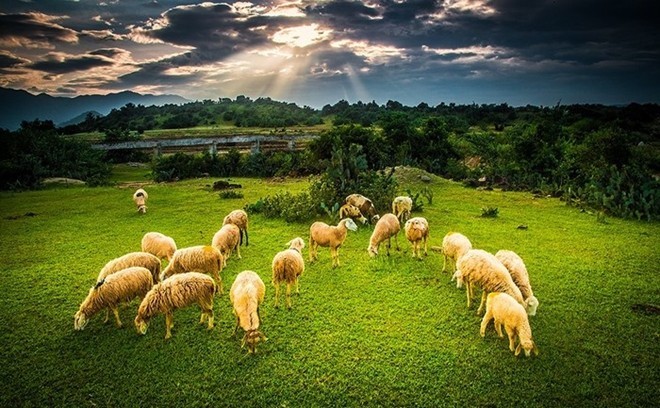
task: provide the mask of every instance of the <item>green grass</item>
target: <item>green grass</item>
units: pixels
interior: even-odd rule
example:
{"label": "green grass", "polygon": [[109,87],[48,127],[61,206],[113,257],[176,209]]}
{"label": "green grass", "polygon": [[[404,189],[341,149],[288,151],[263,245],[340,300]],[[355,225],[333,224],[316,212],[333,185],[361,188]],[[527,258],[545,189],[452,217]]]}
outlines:
{"label": "green grass", "polygon": [[[508,349],[507,340],[497,338],[491,325],[485,339],[479,336],[480,317],[466,307],[465,291],[456,289],[448,274],[441,274],[442,256],[432,252],[422,262],[411,258],[409,244],[400,236],[401,251],[370,260],[366,251],[371,230],[367,227],[350,233],[340,252],[342,267],[332,270],[329,250],[321,247],[319,261],[308,266],[301,280],[301,296],[293,296],[293,310],[273,309],[274,291],[270,283],[271,258],[295,235],[307,240],[308,226],[252,215],[250,221],[250,246],[242,248],[243,260],[230,259],[222,275],[227,290],[240,270],[255,270],[267,284],[262,327],[269,340],[251,357],[240,349],[240,338],[229,337],[234,323],[227,293],[215,300],[216,326],[211,332],[198,324],[199,308],[193,307],[175,312],[173,338],[166,342],[163,316],[155,318],[145,336],[138,336],[132,325],[136,302],[119,312],[126,326],[120,330],[96,315],[82,333],[73,331],[73,316],[105,261],[137,249],[144,233],[157,230],[175,238],[179,247],[210,243],[226,212],[281,190],[302,191],[307,185],[303,179],[279,182],[251,179],[234,179],[243,186],[244,200],[222,200],[209,187],[215,179],[199,179],[170,184],[149,184],[149,213],[138,215],[131,200],[132,187],[74,187],[0,194],[0,293],[0,406],[398,406],[654,406],[660,399],[660,316],[633,312],[634,303],[660,305],[660,224],[608,219],[603,223],[554,199],[536,199],[525,193],[476,191],[433,178],[434,203],[419,214],[430,220],[432,245],[439,245],[446,231],[461,231],[484,250],[513,249],[525,259],[540,307],[530,324],[541,353],[537,358],[516,358]],[[142,181],[142,171],[125,170],[115,181]],[[498,218],[481,218],[481,208],[498,207]],[[400,190],[420,191],[422,184],[405,184]]]}

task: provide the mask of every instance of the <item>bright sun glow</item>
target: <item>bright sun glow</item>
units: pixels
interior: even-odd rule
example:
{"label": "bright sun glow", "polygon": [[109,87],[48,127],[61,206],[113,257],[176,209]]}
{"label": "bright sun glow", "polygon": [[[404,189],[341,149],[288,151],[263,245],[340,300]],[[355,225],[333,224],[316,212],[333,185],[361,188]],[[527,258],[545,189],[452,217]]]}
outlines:
{"label": "bright sun glow", "polygon": [[320,30],[318,23],[309,25],[286,28],[275,33],[271,38],[273,42],[284,44],[295,47],[304,47],[321,42],[329,38],[330,32],[326,30]]}

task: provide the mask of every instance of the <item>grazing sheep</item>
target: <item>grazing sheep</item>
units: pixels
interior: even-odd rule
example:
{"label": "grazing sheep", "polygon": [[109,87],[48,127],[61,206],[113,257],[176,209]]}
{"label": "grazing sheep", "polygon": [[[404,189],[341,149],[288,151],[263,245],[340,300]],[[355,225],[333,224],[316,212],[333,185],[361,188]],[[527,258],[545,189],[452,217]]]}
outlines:
{"label": "grazing sheep", "polygon": [[[81,304],[74,317],[74,330],[83,330],[90,318],[103,309],[113,312],[118,327],[123,327],[119,317],[118,308],[120,303],[129,302],[136,297],[143,298],[153,285],[153,277],[151,271],[142,267],[129,267],[110,275],[96,283],[90,290],[87,296]],[[107,312],[104,322],[108,321],[108,314]]]}
{"label": "grazing sheep", "polygon": [[290,296],[291,286],[294,282],[296,285],[296,293],[299,293],[299,278],[305,270],[304,260],[301,252],[304,247],[304,242],[302,238],[297,237],[287,243],[289,249],[280,252],[276,254],[272,262],[272,282],[275,289],[275,307],[279,307],[279,301],[280,283],[286,282],[286,302],[289,309],[291,308],[291,301]]}
{"label": "grazing sheep", "polygon": [[309,260],[312,261],[318,259],[318,246],[330,247],[333,268],[340,266],[338,255],[338,249],[343,243],[347,235],[347,230],[356,231],[358,227],[353,220],[349,218],[344,218],[334,227],[322,222],[314,222],[310,227],[309,250]]}
{"label": "grazing sheep", "polygon": [[387,240],[387,255],[390,256],[391,238],[393,235],[395,238],[396,249],[399,250],[398,238],[398,234],[401,230],[398,218],[394,215],[389,213],[384,215],[378,221],[371,236],[369,245],[367,250],[370,256],[374,257],[378,255],[379,246],[383,241]]}
{"label": "grazing sheep", "polygon": [[240,231],[239,227],[233,224],[224,224],[220,230],[216,232],[212,240],[212,246],[218,249],[223,256],[224,261],[224,265],[226,268],[226,261],[234,250],[236,251],[238,259],[241,259],[240,250]]}
{"label": "grazing sheep", "polygon": [[535,316],[539,303],[538,299],[533,294],[527,270],[522,258],[513,251],[505,250],[500,250],[494,256],[499,259],[509,272],[514,282],[520,290],[525,301],[525,306],[530,316]]}
{"label": "grazing sheep", "polygon": [[196,271],[211,274],[216,281],[220,289],[220,294],[224,293],[221,278],[219,272],[222,271],[224,264],[224,258],[218,249],[212,246],[204,245],[178,249],[174,254],[171,261],[163,271],[161,275],[161,280],[164,280],[173,275],[186,272],[191,272]]}
{"label": "grazing sheep", "polygon": [[455,274],[457,281],[457,287],[461,288],[464,282],[467,287],[467,304],[469,309],[473,293],[473,286],[476,285],[483,289],[481,303],[476,313],[480,314],[485,306],[487,294],[491,292],[503,292],[509,294],[520,304],[524,306],[524,301],[521,293],[519,289],[515,284],[505,266],[493,255],[485,251],[477,249],[472,249],[460,258],[457,263],[457,270]]}
{"label": "grazing sheep", "polygon": [[347,196],[345,200],[345,204],[350,204],[358,208],[363,216],[371,223],[375,222],[380,218],[371,200],[359,194],[352,194]]}
{"label": "grazing sheep", "polygon": [[455,272],[458,259],[472,248],[472,244],[468,238],[462,234],[455,232],[449,232],[444,236],[442,243],[442,251],[444,259],[442,273],[447,272],[447,264],[449,259],[453,262],[452,275]]}
{"label": "grazing sheep", "polygon": [[408,220],[411,214],[413,203],[412,199],[407,196],[398,196],[393,200],[392,205],[392,212],[399,220],[402,223]]}
{"label": "grazing sheep", "polygon": [[[524,308],[513,298],[509,295],[505,293],[494,292],[488,295],[486,303],[486,312],[481,323],[480,334],[484,338],[487,326],[490,320],[494,319],[494,324],[499,337],[503,337],[502,330],[503,325],[509,337],[509,348],[517,357],[522,350],[528,358],[531,352],[538,356],[538,349],[533,341],[531,329],[528,318]],[[515,344],[518,338],[518,344],[516,348]]]}
{"label": "grazing sheep", "polygon": [[265,335],[259,331],[260,321],[261,320],[259,306],[263,302],[265,295],[265,285],[259,276],[254,271],[244,271],[238,274],[230,289],[230,300],[233,306],[233,312],[236,317],[236,324],[233,334],[235,335],[239,326],[245,331],[241,347],[247,345],[249,353],[255,353],[257,344],[261,341],[266,341],[267,339]]}
{"label": "grazing sheep", "polygon": [[133,200],[137,207],[137,212],[140,213],[146,213],[147,209],[146,203],[148,198],[148,194],[147,193],[144,189],[140,188],[140,189],[136,190],[134,194],[133,195]]}
{"label": "grazing sheep", "polygon": [[223,225],[229,224],[233,224],[240,228],[240,244],[243,244],[243,232],[245,235],[245,245],[248,246],[249,245],[248,232],[248,216],[246,212],[242,210],[232,210],[223,220]]}
{"label": "grazing sheep", "polygon": [[174,253],[177,249],[174,239],[158,232],[148,232],[143,237],[141,243],[141,248],[142,252],[150,253],[162,260],[163,259],[170,261]]}
{"label": "grazing sheep", "polygon": [[130,267],[138,266],[146,268],[150,270],[152,274],[154,283],[158,283],[161,270],[161,260],[155,255],[145,252],[132,252],[110,261],[102,268],[97,278],[97,282],[100,282],[109,275]]}
{"label": "grazing sheep", "polygon": [[170,339],[173,325],[173,311],[197,303],[201,309],[200,325],[208,319],[208,329],[212,329],[214,325],[213,298],[216,291],[216,284],[212,278],[204,274],[196,272],[179,273],[155,285],[146,295],[139,306],[137,315],[134,321],[138,333],[144,335],[147,330],[150,320],[161,312],[165,315],[166,334],[165,339]]}
{"label": "grazing sheep", "polygon": [[363,216],[358,207],[351,204],[344,204],[339,211],[339,219],[348,218],[359,221],[363,224],[367,224],[367,219]]}
{"label": "grazing sheep", "polygon": [[412,256],[421,259],[420,248],[423,241],[424,247],[424,255],[428,256],[427,246],[427,242],[429,235],[429,225],[427,220],[422,217],[415,217],[406,221],[404,228],[407,240],[412,244]]}

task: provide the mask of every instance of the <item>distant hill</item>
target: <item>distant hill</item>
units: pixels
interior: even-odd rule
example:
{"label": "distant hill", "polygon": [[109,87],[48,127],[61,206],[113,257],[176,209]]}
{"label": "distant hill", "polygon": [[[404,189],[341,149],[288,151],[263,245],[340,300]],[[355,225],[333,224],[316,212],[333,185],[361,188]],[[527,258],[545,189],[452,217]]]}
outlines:
{"label": "distant hill", "polygon": [[114,108],[119,108],[129,103],[147,106],[153,105],[180,104],[188,102],[185,98],[175,95],[154,95],[148,94],[144,95],[129,91],[104,95],[84,95],[71,98],[65,97],[54,97],[43,93],[35,95],[23,90],[16,90],[5,88],[0,88],[0,113],[0,128],[14,130],[20,127],[20,123],[24,120],[31,121],[36,119],[45,120],[51,120],[57,124],[69,121],[78,116],[90,111],[95,111],[105,116]]}
{"label": "distant hill", "polygon": [[91,115],[96,118],[103,116],[99,112],[95,111],[91,110],[93,111],[87,111],[80,114],[75,117],[64,122],[58,123],[56,123],[56,126],[61,127],[78,124],[84,121],[87,117],[87,115]]}

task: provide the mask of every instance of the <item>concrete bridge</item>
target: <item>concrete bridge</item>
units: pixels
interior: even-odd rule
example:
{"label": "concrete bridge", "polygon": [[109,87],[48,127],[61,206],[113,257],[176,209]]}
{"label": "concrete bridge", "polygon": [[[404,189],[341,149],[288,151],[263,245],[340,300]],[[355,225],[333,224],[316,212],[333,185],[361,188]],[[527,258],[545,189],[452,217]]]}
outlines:
{"label": "concrete bridge", "polygon": [[245,135],[191,138],[167,139],[154,139],[109,143],[102,143],[92,144],[93,148],[101,150],[131,150],[152,151],[157,154],[186,151],[187,152],[195,152],[208,151],[212,154],[229,150],[233,148],[243,151],[257,152],[262,151],[291,151],[304,149],[309,142],[319,135],[305,134],[299,135]]}

